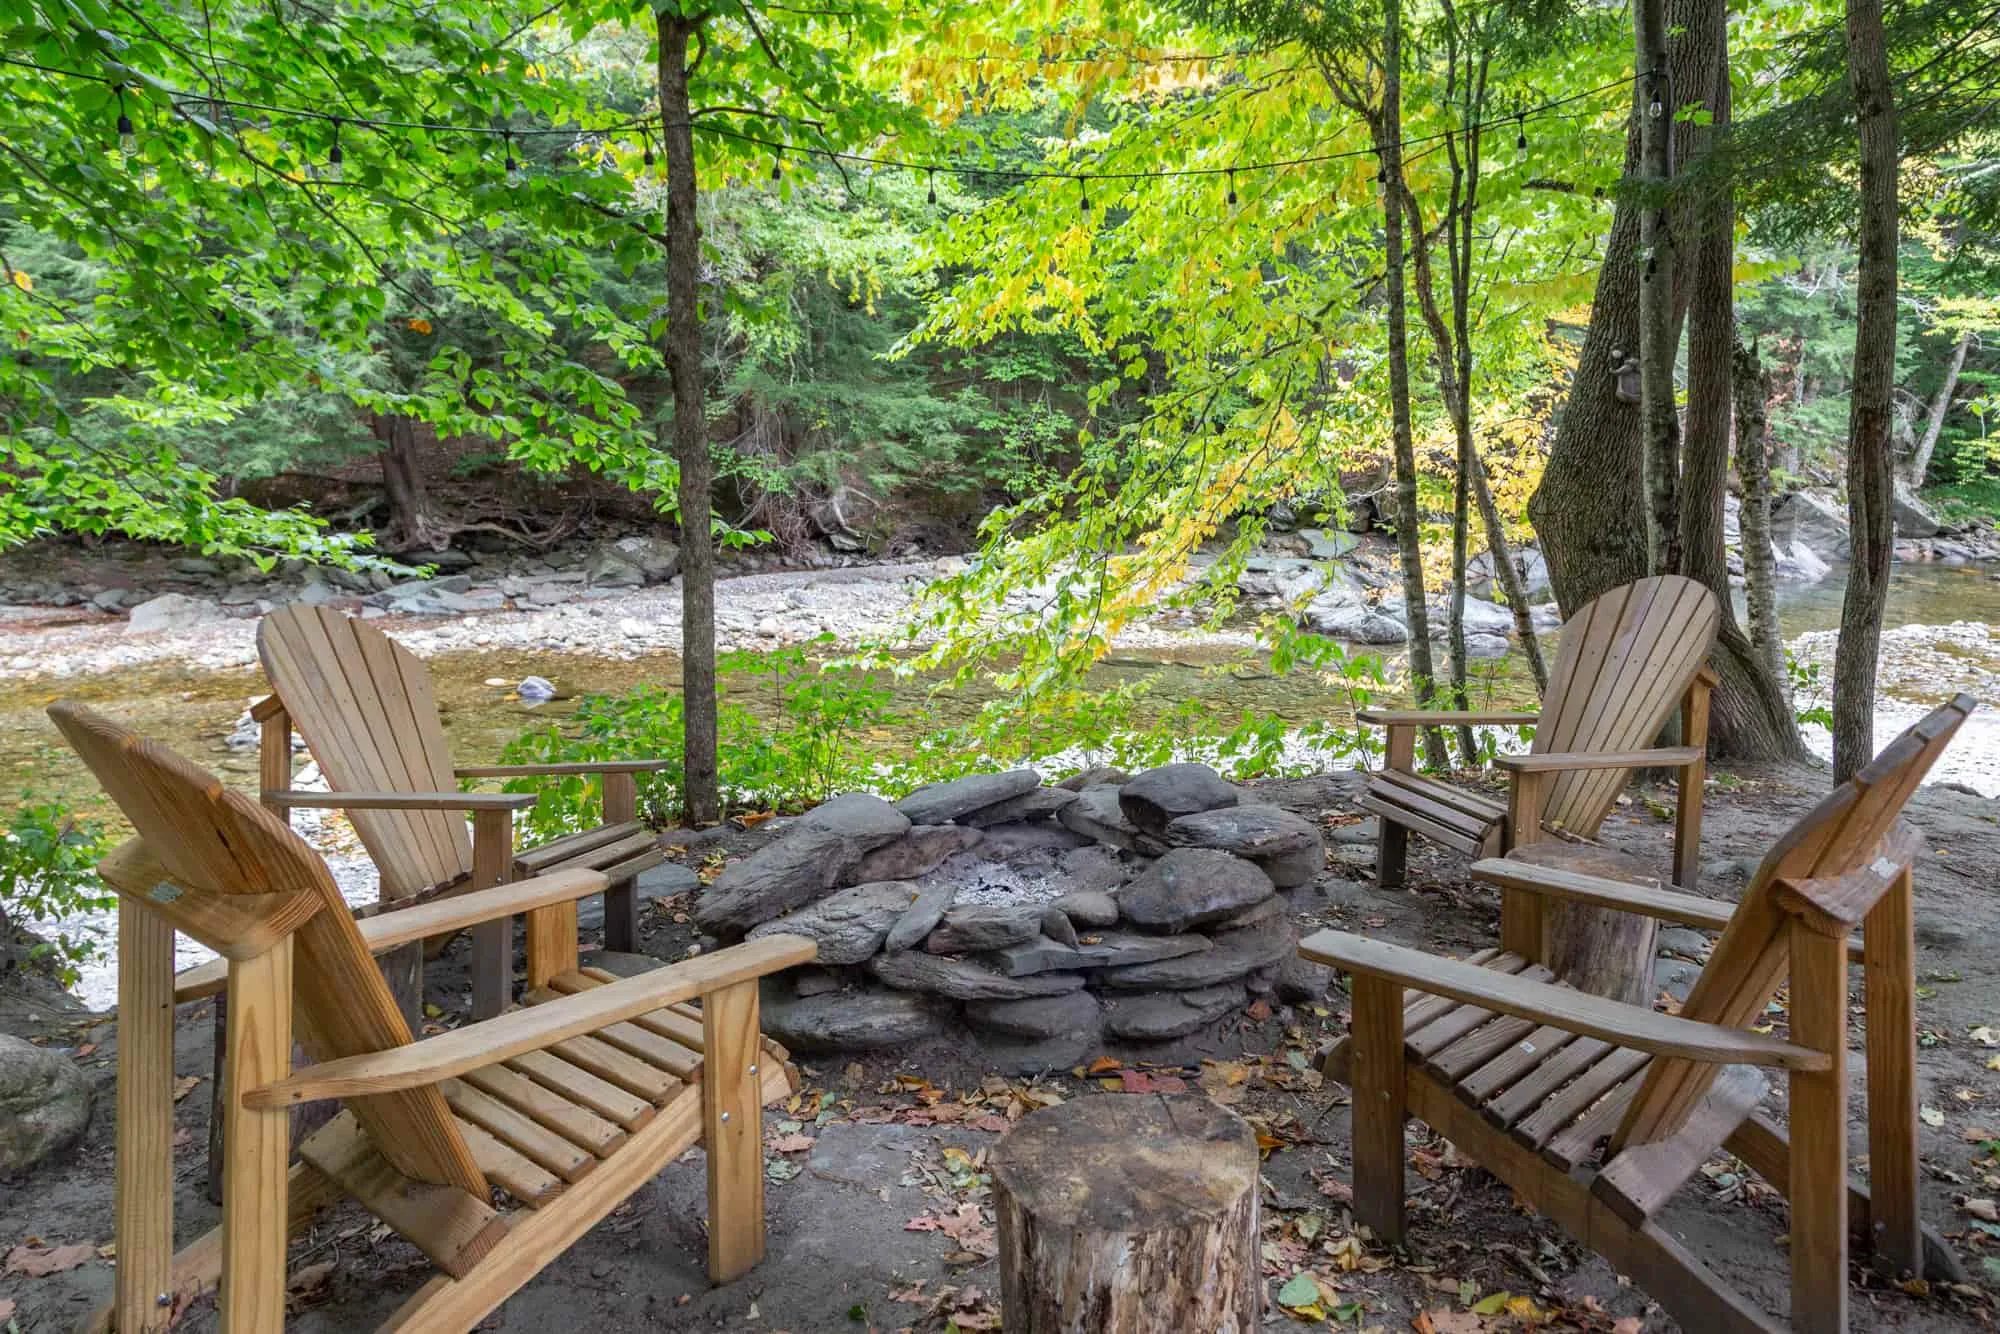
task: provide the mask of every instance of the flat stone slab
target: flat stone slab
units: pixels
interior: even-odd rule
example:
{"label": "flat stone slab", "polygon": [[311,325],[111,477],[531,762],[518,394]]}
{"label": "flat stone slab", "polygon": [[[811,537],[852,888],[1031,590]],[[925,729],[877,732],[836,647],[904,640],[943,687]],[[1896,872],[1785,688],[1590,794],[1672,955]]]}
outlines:
{"label": "flat stone slab", "polygon": [[867,794],[851,793],[834,798],[804,815],[751,856],[726,867],[698,898],[692,914],[697,925],[711,934],[733,938],[786,911],[807,904],[843,883],[868,853],[905,835],[910,821],[889,804]]}
{"label": "flat stone slab", "polygon": [[952,907],[926,939],[924,948],[931,954],[963,954],[997,949],[1035,939],[1040,933],[1041,906],[987,905],[970,904]]}
{"label": "flat stone slab", "polygon": [[1210,948],[1209,937],[1193,934],[1156,935],[1125,931],[1092,932],[1080,935],[1074,948],[1044,936],[991,952],[988,958],[1007,976],[1024,976],[1056,970],[1118,967],[1153,962],[1198,953]]}
{"label": "flat stone slab", "polygon": [[1023,1039],[1044,1039],[1066,1034],[1086,1034],[1094,1038],[1099,1032],[1102,1007],[1098,999],[1089,991],[1075,991],[1063,995],[968,1005],[963,1015],[967,1022],[980,1030]]}
{"label": "flat stone slab", "polygon": [[[1100,891],[1108,895],[1120,889],[1129,878],[1128,868],[1115,849],[1098,844],[1063,852],[1058,863],[1058,869],[1076,891]],[[1108,921],[1098,924],[1109,925]]]}
{"label": "flat stone slab", "polygon": [[1085,980],[1079,974],[1054,972],[1010,978],[983,963],[913,951],[877,955],[867,966],[874,976],[889,986],[906,991],[928,992],[961,1000],[1014,1000],[1037,996],[1057,995],[1082,989]]}
{"label": "flat stone slab", "polygon": [[1282,895],[1275,894],[1212,924],[1208,929],[1210,934],[1223,933],[1252,927],[1286,914],[1289,905]]}
{"label": "flat stone slab", "polygon": [[893,951],[915,948],[930,934],[950,907],[958,889],[957,884],[945,882],[923,888],[916,899],[888,932],[881,949]]}
{"label": "flat stone slab", "polygon": [[1326,849],[1318,840],[1308,846],[1273,857],[1258,859],[1256,863],[1279,889],[1290,889],[1309,883],[1326,867]]}
{"label": "flat stone slab", "polygon": [[1143,832],[1124,815],[1119,799],[1120,789],[1109,785],[1097,785],[1082,789],[1077,799],[1058,812],[1057,819],[1066,828],[1101,843],[1155,857],[1166,848],[1164,842]]}
{"label": "flat stone slab", "polygon": [[979,831],[954,825],[913,825],[903,837],[876,849],[863,857],[849,875],[854,883],[917,879],[957,853],[969,850],[984,840]]}
{"label": "flat stone slab", "polygon": [[1157,837],[1164,835],[1170,822],[1182,816],[1237,805],[1241,798],[1236,789],[1205,764],[1177,762],[1139,773],[1119,789],[1120,807],[1127,819],[1140,830]]}
{"label": "flat stone slab", "polygon": [[750,939],[776,934],[796,934],[815,940],[819,947],[816,962],[823,965],[860,964],[881,950],[889,932],[920,897],[919,887],[905,880],[860,885],[841,891],[756,927],[748,933]]}
{"label": "flat stone slab", "polygon": [[1316,826],[1299,815],[1277,806],[1263,803],[1246,803],[1177,817],[1166,826],[1164,833],[1169,844],[1213,848],[1253,860],[1263,860],[1321,845],[1321,836]]}
{"label": "flat stone slab", "polygon": [[1001,773],[977,774],[921,787],[896,803],[896,808],[914,824],[936,825],[952,822],[965,815],[1041,787],[1041,775],[1033,769],[1018,769]]}
{"label": "flat stone slab", "polygon": [[1121,998],[1105,1010],[1104,1029],[1107,1034],[1132,1040],[1157,1041],[1185,1036],[1218,1020],[1247,1003],[1247,990],[1238,983],[1194,990],[1161,992],[1149,995]]}
{"label": "flat stone slab", "polygon": [[1063,808],[1078,799],[1076,792],[1057,787],[1040,787],[960,816],[960,823],[980,829],[1011,822],[1045,820],[1055,817]]}
{"label": "flat stone slab", "polygon": [[1221,933],[1212,938],[1211,950],[1132,966],[1109,969],[1098,975],[1103,985],[1116,989],[1156,988],[1180,990],[1206,988],[1237,981],[1262,968],[1279,963],[1296,949],[1296,931],[1289,919],[1281,917],[1247,929]]}
{"label": "flat stone slab", "polygon": [[874,1050],[896,1047],[943,1033],[950,1022],[944,1010],[916,992],[867,988],[819,995],[775,1003],[767,1001],[761,1008],[762,1030],[797,1053]]}
{"label": "flat stone slab", "polygon": [[1257,866],[1229,853],[1203,848],[1173,848],[1118,892],[1121,916],[1135,926],[1172,933],[1224,919],[1276,893],[1271,879]]}
{"label": "flat stone slab", "polygon": [[1106,891],[1091,889],[1070,892],[1054,900],[1050,906],[1061,912],[1074,924],[1080,927],[1106,927],[1116,924],[1119,914],[1117,901]]}

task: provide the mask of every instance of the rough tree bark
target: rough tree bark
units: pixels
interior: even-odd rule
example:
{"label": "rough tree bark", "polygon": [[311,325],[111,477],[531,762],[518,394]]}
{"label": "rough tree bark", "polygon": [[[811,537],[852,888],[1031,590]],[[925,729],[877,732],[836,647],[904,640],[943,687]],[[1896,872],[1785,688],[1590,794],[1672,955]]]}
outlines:
{"label": "rough tree bark", "polygon": [[1898,149],[1895,109],[1889,77],[1881,0],[1846,0],[1847,62],[1860,139],[1860,212],[1857,291],[1857,323],[1851,389],[1847,476],[1852,553],[1834,661],[1832,727],[1834,782],[1844,782],[1872,757],[1875,686],[1893,543],[1893,397],[1897,327]]}
{"label": "rough tree bark", "polygon": [[404,415],[376,413],[371,418],[371,433],[382,446],[379,456],[385,495],[389,509],[389,519],[381,544],[389,552],[406,552],[436,549],[442,544],[431,517],[415,441],[415,420]]}
{"label": "rough tree bark", "polygon": [[673,391],[672,444],[679,471],[678,498],[681,532],[685,815],[693,825],[713,824],[721,818],[717,758],[717,704],[714,619],[714,549],[711,523],[713,478],[702,375],[702,328],[698,283],[701,245],[691,116],[689,46],[702,21],[664,12],[657,17],[659,107],[667,174],[667,264],[668,325],[664,350]]}
{"label": "rough tree bark", "polygon": [[1911,493],[1920,489],[1924,481],[1962,372],[1972,335],[1969,331],[1961,334],[1947,363],[1945,376],[1931,403],[1924,433],[1899,470],[1898,483]]}
{"label": "rough tree bark", "polygon": [[1637,88],[1646,105],[1641,115],[1638,183],[1640,194],[1639,240],[1641,251],[1638,345],[1643,474],[1647,498],[1646,524],[1649,573],[1677,573],[1681,567],[1679,544],[1679,446],[1673,371],[1677,341],[1674,328],[1675,239],[1667,224],[1667,195],[1673,176],[1674,90],[1668,74],[1665,0],[1634,0]]}
{"label": "rough tree bark", "polygon": [[[1470,474],[1473,464],[1466,440],[1460,438],[1457,451],[1452,534],[1452,577],[1447,634],[1450,681],[1450,707],[1458,711],[1470,708],[1465,620],[1467,567],[1469,558]],[[1477,764],[1478,752],[1474,735],[1469,725],[1455,728],[1462,762],[1469,767]]]}
{"label": "rough tree bark", "polygon": [[1749,640],[1757,656],[1789,700],[1788,676],[1785,669],[1783,639],[1777,622],[1771,509],[1772,497],[1768,431],[1769,382],[1754,345],[1746,347],[1738,337],[1732,348],[1732,383],[1735,405],[1735,458],[1742,491],[1740,515],[1740,546],[1744,567]]}
{"label": "rough tree bark", "polygon": [[[1726,22],[1720,6],[1702,6],[1684,30],[1683,41],[1706,54],[1704,84],[1677,89],[1681,102],[1702,101],[1710,112],[1710,124],[1696,127],[1684,179],[1693,186],[1694,201],[1683,212],[1678,247],[1693,263],[1682,266],[1687,296],[1687,388],[1686,429],[1682,451],[1678,541],[1682,572],[1706,585],[1715,595],[1721,611],[1716,648],[1709,661],[1727,687],[1712,698],[1711,719],[1716,753],[1805,759],[1805,751],[1784,693],[1781,661],[1775,669],[1744,633],[1734,614],[1724,538],[1724,521],[1735,393],[1733,355],[1737,342],[1733,307],[1734,225],[1732,186],[1725,172],[1712,170],[1717,144],[1726,136],[1731,118]],[[1741,536],[1746,565],[1752,554],[1747,529]]]}

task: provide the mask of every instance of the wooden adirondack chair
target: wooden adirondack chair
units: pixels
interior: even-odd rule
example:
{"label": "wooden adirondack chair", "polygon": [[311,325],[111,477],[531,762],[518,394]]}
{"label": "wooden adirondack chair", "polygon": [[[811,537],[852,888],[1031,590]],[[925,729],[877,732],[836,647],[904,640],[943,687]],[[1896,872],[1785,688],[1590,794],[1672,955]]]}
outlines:
{"label": "wooden adirondack chair", "polygon": [[[1474,856],[1494,856],[1540,839],[1549,828],[1582,839],[1593,838],[1635,767],[1660,767],[1680,770],[1673,877],[1689,889],[1697,880],[1709,695],[1716,677],[1703,665],[1715,638],[1719,612],[1711,591],[1688,577],[1664,576],[1640,579],[1595,598],[1565,622],[1541,711],[1363,710],[1357,719],[1388,729],[1385,768],[1372,774],[1359,806],[1379,816],[1378,884],[1390,888],[1403,882],[1410,831]],[[1416,734],[1424,726],[1535,725],[1530,753],[1497,759],[1510,781],[1508,805],[1414,772]],[[1682,709],[1682,746],[1659,748],[1652,744],[1677,705]]]}
{"label": "wooden adirondack chair", "polygon": [[[1351,975],[1351,1034],[1330,1052],[1326,1073],[1352,1087],[1355,1216],[1392,1242],[1403,1237],[1404,1117],[1419,1117],[1642,1286],[1690,1331],[1773,1331],[1785,1325],[1728,1286],[1651,1218],[1719,1147],[1738,1155],[1790,1198],[1791,1328],[1817,1332],[1847,1329],[1847,1245],[1852,1232],[1886,1272],[1955,1277],[1956,1258],[1918,1219],[1912,865],[1923,843],[1899,812],[1973,706],[1961,695],[1904,733],[1783,836],[1771,850],[1735,910],[1678,892],[1499,859],[1477,863],[1474,874],[1502,887],[1503,897],[1555,898],[1725,930],[1678,1017],[1552,985],[1530,939],[1456,961],[1331,930],[1309,936],[1300,953]],[[1869,1191],[1847,1183],[1847,968],[1851,957],[1864,963]],[[1787,1073],[1790,1136],[1757,1113],[1768,1067]],[[1790,1038],[1750,1029],[1789,976]]]}
{"label": "wooden adirondack chair", "polygon": [[[605,945],[613,950],[634,950],[637,932],[636,876],[664,858],[654,834],[636,819],[635,775],[668,766],[668,759],[517,766],[453,766],[428,673],[422,661],[368,624],[327,608],[295,603],[266,615],[257,632],[259,654],[274,692],[252,712],[261,723],[263,804],[279,812],[303,806],[344,810],[379,870],[383,902],[493,885],[506,879],[580,867],[605,872]],[[533,805],[533,796],[459,792],[458,779],[562,775],[597,774],[602,785],[603,825],[522,852],[512,848],[512,812]],[[473,1014],[484,1019],[505,1010],[513,972],[509,924],[498,920],[473,932]],[[291,791],[291,730],[296,725],[333,791],[312,793]],[[463,811],[473,815],[469,839]],[[421,970],[414,958],[404,968]]]}
{"label": "wooden adirondack chair", "polygon": [[[763,1256],[761,1106],[796,1086],[784,1051],[758,1034],[758,977],[815,957],[813,942],[775,935],[622,981],[577,968],[575,899],[603,888],[601,872],[565,870],[356,922],[321,859],[277,818],[172,752],[72,702],[50,708],[57,725],[139,832],[100,868],[119,896],[119,1033],[116,1147],[117,1274],[114,1303],[95,1322],[127,1334],[166,1329],[181,1297],[215,1286],[225,1334],[278,1331],[284,1323],[287,1243],[324,1203],[349,1195],[426,1254],[441,1271],[398,1308],[384,1329],[468,1330],[696,1141],[708,1147],[709,1273],[725,1282]],[[178,1255],[172,1253],[174,936],[180,930],[227,958],[226,1161],[222,1225]],[[530,1007],[415,1042],[371,954],[440,931],[525,911],[529,920]],[[346,1109],[304,1141],[298,1165],[287,1168],[293,1105],[340,1098]],[[317,1064],[292,1072],[293,1027]],[[493,1208],[493,1186],[519,1204],[516,1213]]]}

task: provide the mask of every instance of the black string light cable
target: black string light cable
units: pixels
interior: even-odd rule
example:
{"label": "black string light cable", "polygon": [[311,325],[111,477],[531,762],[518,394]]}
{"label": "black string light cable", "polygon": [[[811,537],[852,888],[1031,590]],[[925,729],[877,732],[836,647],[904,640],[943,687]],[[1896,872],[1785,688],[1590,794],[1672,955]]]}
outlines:
{"label": "black string light cable", "polygon": [[[1228,201],[1235,203],[1235,174],[1282,170],[1377,155],[1376,146],[1214,166],[1079,171],[1047,168],[1007,168],[940,159],[909,160],[798,144],[710,122],[695,121],[687,128],[773,152],[771,179],[782,179],[782,154],[788,149],[836,163],[926,173],[931,202],[935,202],[936,173],[1018,183],[1041,180],[1072,181],[1079,185],[1081,209],[1090,211],[1089,183],[1210,177],[1221,176],[1228,181]],[[188,115],[186,104],[253,112],[276,117],[327,122],[334,127],[334,149],[329,155],[330,166],[338,166],[338,127],[344,124],[375,132],[397,130],[500,138],[510,184],[521,179],[521,169],[513,153],[513,139],[549,136],[601,139],[638,132],[643,140],[646,165],[652,166],[652,147],[645,131],[654,124],[655,116],[634,117],[601,127],[508,127],[364,117],[162,89],[179,115]],[[1515,122],[1518,147],[1525,147],[1525,122],[1550,115],[1560,108],[1630,85],[1648,76],[1635,74],[1474,124],[1402,139],[1403,150],[1440,142],[1468,130]],[[131,121],[122,108],[127,81],[113,76],[54,67],[18,57],[0,55],[0,63],[108,85],[120,96],[118,130],[122,145]],[[1660,115],[1657,87],[1647,114]]]}

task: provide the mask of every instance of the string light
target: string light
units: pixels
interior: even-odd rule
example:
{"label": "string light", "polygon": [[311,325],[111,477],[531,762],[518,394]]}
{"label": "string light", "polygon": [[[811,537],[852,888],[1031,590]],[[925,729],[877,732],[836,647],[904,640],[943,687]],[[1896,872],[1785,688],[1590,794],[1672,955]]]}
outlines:
{"label": "string light", "polygon": [[1238,202],[1238,196],[1235,181],[1235,172],[1232,168],[1227,175],[1228,186],[1226,200],[1227,204],[1232,207],[1236,206]]}
{"label": "string light", "polygon": [[504,172],[507,185],[516,186],[522,183],[523,173],[514,155],[512,131],[502,131],[504,154]]}
{"label": "string light", "polygon": [[1515,146],[1518,151],[1525,151],[1528,146],[1525,130],[1525,113],[1517,109],[1515,116],[1517,131]]}
{"label": "string light", "polygon": [[1087,216],[1090,212],[1092,207],[1088,189],[1088,178],[1083,176],[1077,176],[1080,193],[1080,211]]}
{"label": "string light", "polygon": [[123,84],[114,87],[118,102],[119,110],[116,122],[116,131],[121,152],[128,160],[136,154],[137,144],[134,126],[127,112]]}
{"label": "string light", "polygon": [[927,203],[931,205],[937,205],[937,197],[935,185],[936,173],[935,168],[929,168],[927,172]]}
{"label": "string light", "polygon": [[325,180],[335,184],[343,183],[343,154],[339,139],[341,121],[336,117],[332,122],[332,139],[328,154],[327,165],[323,175]]}
{"label": "string light", "polygon": [[775,183],[782,179],[782,147],[774,152],[770,174],[770,180]]}
{"label": "string light", "polygon": [[656,161],[650,138],[642,138],[643,149],[642,162],[646,168],[653,168]]}

